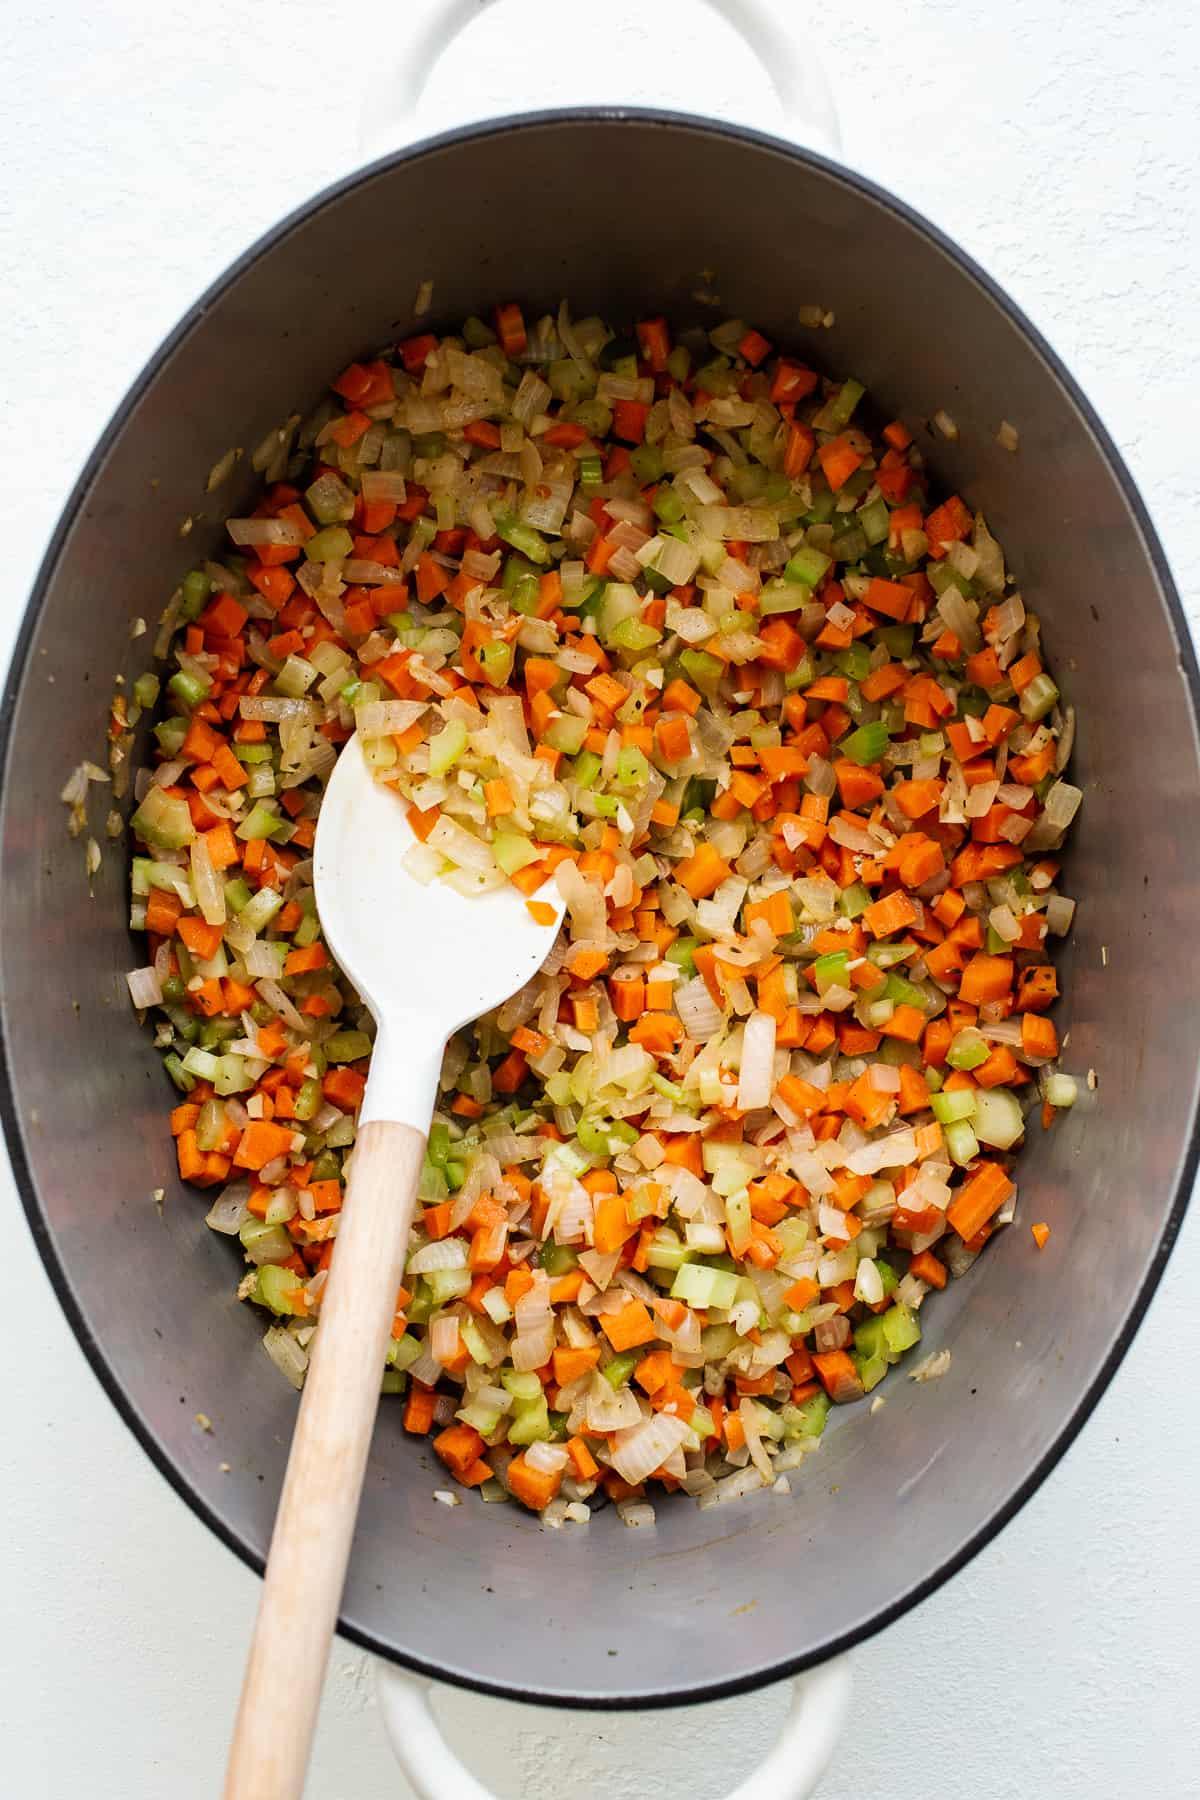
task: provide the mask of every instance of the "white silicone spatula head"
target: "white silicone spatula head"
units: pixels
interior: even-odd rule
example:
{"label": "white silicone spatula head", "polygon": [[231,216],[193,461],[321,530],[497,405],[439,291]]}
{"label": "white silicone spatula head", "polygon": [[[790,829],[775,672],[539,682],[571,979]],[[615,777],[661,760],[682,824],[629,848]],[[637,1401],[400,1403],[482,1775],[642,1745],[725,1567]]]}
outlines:
{"label": "white silicone spatula head", "polygon": [[439,880],[423,886],[404,867],[404,856],[414,842],[402,798],[371,776],[356,736],[344,748],[329,783],[319,819],[314,852],[314,882],[323,933],[332,952],[372,1012],[379,1028],[361,1120],[391,1118],[427,1131],[443,1044],[455,1029],[501,1003],[533,976],[549,951],[561,920],[563,903],[552,885],[538,898],[555,909],[552,925],[536,924],[523,895],[509,883],[485,895],[467,897]]}
{"label": "white silicone spatula head", "polygon": [[345,1576],[384,1364],[400,1289],[409,1232],[445,1039],[458,1026],[498,1005],[533,975],[552,947],[563,906],[553,886],[538,897],[553,908],[553,923],[536,924],[523,895],[508,885],[470,899],[440,882],[422,886],[403,865],[413,840],[402,798],[372,778],[355,737],[344,748],[324,797],[314,849],[314,880],[322,928],[330,949],[368,1006],[379,1026],[342,1211],[283,1488],[229,1762],[225,1800],[300,1800],[319,1697]]}

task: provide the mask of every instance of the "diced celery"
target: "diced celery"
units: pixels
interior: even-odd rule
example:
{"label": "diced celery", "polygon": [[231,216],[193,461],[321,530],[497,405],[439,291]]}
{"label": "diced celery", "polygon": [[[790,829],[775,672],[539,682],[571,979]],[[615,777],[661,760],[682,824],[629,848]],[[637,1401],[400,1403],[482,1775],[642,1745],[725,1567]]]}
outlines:
{"label": "diced celery", "polygon": [[311,562],[324,562],[345,559],[353,554],[353,540],[351,535],[342,525],[329,525],[306,540],[303,547],[306,559]]}
{"label": "diced celery", "polygon": [[190,710],[196,706],[209,692],[212,684],[207,676],[198,676],[181,669],[168,680],[169,691]]}
{"label": "diced celery", "polygon": [[819,583],[832,565],[832,559],[823,552],[809,545],[799,545],[792,553],[784,569],[784,579],[790,582],[802,583],[812,589]]}
{"label": "diced celery", "polygon": [[305,499],[309,510],[319,525],[326,526],[353,519],[355,509],[355,494],[336,473],[326,471],[306,490]]}
{"label": "diced celery", "polygon": [[882,1356],[867,1358],[856,1350],[852,1354],[852,1359],[865,1394],[871,1392],[884,1378],[888,1372],[889,1364],[886,1358]]}
{"label": "diced celery", "polygon": [[263,887],[246,904],[239,914],[239,923],[260,934],[284,904],[283,896],[276,889]]}
{"label": "diced celery", "polygon": [[514,1407],[508,1431],[508,1438],[511,1443],[522,1445],[549,1440],[552,1436],[547,1404],[543,1393],[536,1400]]}
{"label": "diced celery", "polygon": [[738,1276],[699,1262],[685,1262],[680,1266],[671,1290],[671,1296],[699,1308],[716,1307],[727,1308],[735,1303],[738,1281]]}
{"label": "diced celery", "polygon": [[292,1269],[282,1267],[274,1263],[265,1263],[259,1268],[256,1280],[254,1299],[280,1316],[291,1316],[299,1310],[292,1299],[302,1283]]}
{"label": "diced celery", "polygon": [[816,414],[813,422],[815,429],[836,433],[844,429],[866,391],[863,385],[849,377]]}
{"label": "diced celery", "polygon": [[1059,690],[1048,674],[1041,672],[1035,676],[1020,695],[1019,708],[1024,719],[1031,723],[1037,723],[1049,713],[1059,699]]}
{"label": "diced celery", "polygon": [[907,1350],[920,1341],[921,1329],[915,1312],[901,1302],[896,1302],[881,1316],[889,1359],[895,1361]]}
{"label": "diced celery", "polygon": [[219,1058],[210,1052],[193,1046],[186,1054],[183,1060],[183,1066],[186,1072],[201,1080],[213,1081],[218,1072]]}
{"label": "diced celery", "polygon": [[184,623],[196,620],[208,602],[212,589],[212,584],[208,575],[202,570],[193,570],[184,577],[181,592],[180,618]]}
{"label": "diced celery", "polygon": [[500,1383],[516,1402],[535,1403],[542,1395],[543,1390],[537,1374],[532,1371],[519,1371],[507,1367],[500,1372]]}
{"label": "diced celery", "polygon": [[824,1392],[812,1396],[799,1406],[788,1404],[781,1409],[785,1438],[806,1437],[820,1437],[823,1433],[831,1406],[830,1398]]}
{"label": "diced celery", "polygon": [[600,1372],[615,1390],[625,1384],[644,1354],[643,1350],[639,1348],[617,1354],[601,1367]]}
{"label": "diced celery", "polygon": [[424,1278],[428,1285],[430,1295],[435,1306],[442,1306],[466,1294],[470,1287],[472,1278],[469,1269],[443,1269],[429,1272]]}
{"label": "diced celery", "polygon": [[428,747],[429,759],[429,775],[435,778],[444,774],[459,760],[467,746],[468,736],[465,724],[457,719],[449,722],[430,739]]}
{"label": "diced celery", "polygon": [[583,741],[589,729],[588,721],[576,714],[562,713],[548,723],[541,739],[551,748],[573,757],[582,750]]}
{"label": "diced celery", "polygon": [[819,956],[812,965],[818,995],[822,995],[834,986],[843,987],[849,985],[849,952],[840,951]]}
{"label": "diced celery", "polygon": [[288,822],[263,802],[257,802],[236,829],[236,836],[244,841],[257,841],[274,837]]}
{"label": "diced celery", "polygon": [[371,1054],[372,1041],[364,1031],[345,1028],[334,1033],[321,1045],[329,1063],[346,1063],[363,1059]]}
{"label": "diced celery", "polygon": [[944,1137],[947,1151],[955,1164],[960,1167],[966,1167],[979,1153],[979,1144],[971,1124],[964,1119],[944,1127]]}
{"label": "diced celery", "polygon": [[886,501],[880,496],[859,509],[857,516],[860,527],[869,545],[876,545],[887,540],[889,533],[889,511]]}
{"label": "diced celery", "polygon": [[1068,1109],[1075,1104],[1078,1097],[1078,1084],[1075,1078],[1066,1074],[1055,1072],[1044,1075],[1042,1091],[1045,1102],[1058,1109]]}
{"label": "diced celery", "polygon": [[765,584],[758,597],[758,611],[764,617],[780,613],[792,613],[811,603],[812,593],[809,587],[787,580],[772,579]]}
{"label": "diced celery", "polygon": [[930,1103],[934,1118],[943,1125],[950,1125],[963,1120],[970,1120],[975,1111],[977,1094],[982,1090],[972,1089],[961,1089],[953,1091],[933,1094]]}
{"label": "diced celery", "polygon": [[851,733],[837,745],[839,754],[860,765],[865,766],[878,762],[887,750],[889,739],[888,727],[881,719],[862,726]]}
{"label": "diced celery", "polygon": [[[295,1247],[287,1231],[278,1225],[269,1225],[251,1216],[241,1225],[238,1235],[249,1259],[258,1266],[289,1261]],[[289,1270],[290,1285],[295,1286],[298,1278]]]}
{"label": "diced celery", "polygon": [[538,860],[538,853],[529,838],[518,832],[497,831],[491,846],[492,854],[497,865],[506,875],[512,876],[521,869]]}
{"label": "diced celery", "polygon": [[990,1052],[988,1045],[978,1030],[968,1027],[954,1034],[947,1052],[947,1061],[952,1068],[962,1071],[971,1071],[986,1061]]}
{"label": "diced celery", "polygon": [[842,890],[838,904],[840,912],[845,916],[852,919],[859,917],[871,903],[871,895],[862,883],[857,882]]}
{"label": "diced celery", "polygon": [[421,1355],[421,1344],[417,1339],[406,1332],[403,1336],[390,1340],[386,1359],[389,1367],[402,1371],[410,1367]]}
{"label": "diced celery", "polygon": [[153,848],[177,850],[191,843],[196,835],[187,802],[182,797],[168,795],[160,786],[150,787],[143,800],[131,817],[130,824],[134,832]]}
{"label": "diced celery", "polygon": [[538,1264],[553,1279],[567,1274],[578,1265],[578,1253],[572,1246],[560,1244],[549,1238],[540,1247],[538,1254]]}
{"label": "diced celery", "polygon": [[503,512],[495,516],[496,533],[501,539],[534,563],[544,566],[550,559],[549,548],[539,533],[531,527],[520,522],[514,514]]}
{"label": "diced celery", "polygon": [[689,648],[682,651],[679,659],[688,680],[704,694],[711,695],[716,692],[723,674],[725,665],[717,658],[704,651]]}
{"label": "diced celery", "polygon": [[570,776],[581,788],[589,789],[593,787],[602,767],[601,758],[593,751],[583,750],[575,757]]}
{"label": "diced celery", "polygon": [[1017,1097],[1008,1089],[1000,1086],[988,1089],[978,1089],[975,1093],[975,1112],[971,1122],[975,1134],[980,1143],[1002,1150],[1009,1150],[1024,1133],[1024,1118]]}
{"label": "diced celery", "polygon": [[833,659],[835,668],[853,682],[862,682],[869,675],[871,653],[867,644],[860,640],[843,650],[836,653]]}

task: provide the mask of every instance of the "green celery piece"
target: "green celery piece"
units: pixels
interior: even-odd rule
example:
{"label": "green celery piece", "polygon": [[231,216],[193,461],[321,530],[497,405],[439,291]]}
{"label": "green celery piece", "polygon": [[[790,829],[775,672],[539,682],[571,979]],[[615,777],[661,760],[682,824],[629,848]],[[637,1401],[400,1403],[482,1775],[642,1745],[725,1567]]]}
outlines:
{"label": "green celery piece", "polygon": [[889,742],[888,730],[883,721],[879,720],[862,726],[851,733],[838,745],[839,754],[862,766],[868,766],[880,761],[886,750]]}
{"label": "green celery piece", "polygon": [[575,758],[570,775],[577,785],[585,789],[592,788],[600,772],[602,760],[596,753],[584,749]]}
{"label": "green celery piece", "polygon": [[510,877],[521,869],[538,860],[538,853],[529,838],[519,832],[498,830],[492,842],[492,853],[498,867]]}
{"label": "green celery piece", "polygon": [[987,1044],[980,1032],[970,1026],[954,1034],[947,1052],[947,1061],[952,1068],[962,1071],[972,1071],[986,1061],[990,1052]]}
{"label": "green celery piece", "polygon": [[148,789],[145,797],[130,819],[130,826],[134,832],[154,849],[179,850],[192,842],[196,835],[187,803],[182,797],[168,795],[160,786]]}
{"label": "green celery piece", "polygon": [[361,1060],[371,1054],[372,1042],[365,1032],[353,1029],[335,1031],[321,1046],[329,1063],[342,1064]]}
{"label": "green celery piece", "polygon": [[849,952],[835,952],[817,957],[813,965],[817,993],[822,994],[836,986],[849,986]]}
{"label": "green celery piece", "polygon": [[632,1372],[644,1355],[644,1351],[639,1348],[617,1354],[601,1368],[600,1372],[616,1391],[627,1382]]}
{"label": "green celery piece", "polygon": [[262,802],[257,802],[236,829],[236,836],[243,841],[255,841],[275,837],[288,827],[289,822]]}
{"label": "green celery piece", "polygon": [[467,746],[468,736],[465,724],[458,720],[451,720],[429,742],[429,773],[432,778],[443,775],[459,760]]}
{"label": "green celery piece", "polygon": [[935,1119],[944,1126],[971,1119],[975,1110],[975,1089],[961,1089],[943,1093],[932,1093],[930,1104]]}
{"label": "green celery piece", "polygon": [[860,527],[869,544],[874,545],[886,541],[889,534],[889,510],[886,502],[881,496],[861,507],[857,515]]}
{"label": "green celery piece", "polygon": [[865,1393],[868,1393],[882,1381],[888,1372],[889,1364],[886,1358],[882,1355],[868,1359],[856,1350],[852,1354],[852,1359]]}
{"label": "green celery piece", "polygon": [[540,1441],[548,1441],[552,1436],[546,1399],[543,1394],[539,1399],[514,1408],[508,1430],[508,1442],[518,1445],[525,1445]]}
{"label": "green celery piece", "polygon": [[699,946],[700,940],[694,937],[687,936],[676,939],[668,948],[665,954],[666,960],[679,967],[689,979],[695,975],[696,971],[694,952]]}
{"label": "green celery piece", "polygon": [[965,1168],[979,1153],[979,1142],[971,1124],[963,1120],[944,1126],[944,1141],[952,1162],[957,1166]]}
{"label": "green celery piece", "polygon": [[538,1253],[538,1264],[552,1278],[558,1278],[567,1274],[578,1265],[578,1253],[572,1246],[559,1244],[550,1239],[542,1244]]}
{"label": "green celery piece", "polygon": [[915,639],[915,625],[893,624],[878,627],[876,634],[894,659],[903,660],[911,656]]}
{"label": "green celery piece", "polygon": [[794,550],[785,565],[783,573],[786,581],[805,585],[812,589],[822,579],[832,565],[832,560],[827,554],[808,545],[801,545]]}
{"label": "green celery piece", "polygon": [[870,649],[863,641],[859,640],[846,649],[836,653],[833,659],[835,667],[839,673],[856,682],[863,682],[870,672]]}
{"label": "green celery piece", "polygon": [[787,1405],[782,1409],[785,1427],[785,1436],[818,1437],[822,1435],[831,1406],[831,1402],[826,1394],[820,1392],[798,1406]]}
{"label": "green celery piece", "polygon": [[920,1341],[921,1331],[918,1319],[914,1311],[902,1303],[896,1302],[886,1312],[879,1316],[883,1325],[887,1352],[890,1360],[895,1361],[905,1352]]}
{"label": "green celery piece", "polygon": [[1035,676],[1022,692],[1018,701],[1019,709],[1024,719],[1030,723],[1037,723],[1049,713],[1059,699],[1059,691],[1050,676],[1043,671]]}
{"label": "green celery piece", "polygon": [[550,559],[549,547],[537,531],[519,521],[513,513],[504,512],[495,517],[496,532],[501,539],[534,563],[544,566]]}
{"label": "green celery piece", "polygon": [[207,604],[212,590],[212,584],[208,575],[202,570],[194,570],[184,577],[182,585],[180,610],[179,615],[181,622],[191,622],[197,619]]}
{"label": "green celery piece", "polygon": [[209,693],[212,684],[207,676],[195,676],[185,670],[179,670],[168,680],[168,688],[172,694],[191,710]]}
{"label": "green celery piece", "polygon": [[159,721],[154,727],[154,735],[165,756],[169,759],[178,755],[189,728],[189,721],[183,717],[172,716]]}
{"label": "green celery piece", "polygon": [[353,554],[353,540],[351,534],[342,525],[328,525],[305,541],[303,548],[306,559],[311,562],[324,562],[345,559]]}
{"label": "green celery piece", "polygon": [[255,1300],[280,1316],[291,1316],[298,1310],[289,1297],[302,1286],[302,1281],[293,1270],[276,1264],[268,1263],[258,1267],[254,1296]]}
{"label": "green celery piece", "polygon": [[355,494],[337,474],[326,471],[305,492],[305,501],[314,519],[322,527],[338,524],[353,519],[356,503]]}
{"label": "green celery piece", "polygon": [[702,650],[687,648],[680,653],[680,660],[690,682],[702,693],[710,695],[715,693],[724,672],[724,663]]}

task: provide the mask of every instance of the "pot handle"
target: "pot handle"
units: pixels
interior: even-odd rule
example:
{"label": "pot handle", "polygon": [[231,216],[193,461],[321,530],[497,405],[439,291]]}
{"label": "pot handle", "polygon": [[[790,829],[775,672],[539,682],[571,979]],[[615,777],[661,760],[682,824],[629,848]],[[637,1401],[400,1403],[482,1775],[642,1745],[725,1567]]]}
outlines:
{"label": "pot handle", "polygon": [[[838,156],[841,142],[837,112],[823,66],[793,24],[794,6],[766,0],[706,0],[706,4],[729,23],[759,60],[778,95],[790,136]],[[360,149],[365,161],[373,160],[415,135],[410,124],[432,71],[457,38],[495,0],[406,0],[403,25],[404,45],[388,81],[392,105],[363,113],[360,123]],[[652,23],[655,14],[650,8],[645,19]]]}
{"label": "pot handle", "polygon": [[[805,1800],[813,1794],[831,1759],[848,1715],[852,1691],[851,1664],[845,1655],[825,1663],[793,1680],[791,1705],[779,1735],[763,1761],[742,1780],[727,1800]],[[377,1693],[392,1746],[408,1783],[421,1800],[493,1800],[493,1796],[470,1774],[447,1743],[430,1707],[430,1683],[396,1666],[377,1663]]]}

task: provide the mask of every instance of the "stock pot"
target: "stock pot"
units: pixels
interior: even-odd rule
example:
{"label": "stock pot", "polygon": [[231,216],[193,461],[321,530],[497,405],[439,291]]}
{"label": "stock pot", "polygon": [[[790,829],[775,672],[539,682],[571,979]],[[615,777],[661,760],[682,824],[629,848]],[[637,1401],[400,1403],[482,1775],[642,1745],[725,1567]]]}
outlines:
{"label": "stock pot", "polygon": [[[729,1694],[825,1663],[824,1681],[800,1693],[789,1768],[760,1771],[756,1795],[797,1792],[799,1762],[823,1745],[846,1698],[827,1660],[908,1609],[962,1566],[1036,1489],[1079,1430],[1127,1348],[1176,1235],[1196,1164],[1200,962],[1185,955],[1200,905],[1200,804],[1195,663],[1165,559],[1127,470],[1085,397],[1031,325],[979,267],[901,202],[816,152],[700,117],[582,108],[499,121],[415,144],[326,191],[270,232],[204,295],[152,360],[108,426],[71,496],[35,584],[8,680],[3,716],[0,1106],[29,1222],[68,1316],[109,1395],[160,1470],[200,1517],[253,1567],[263,1566],[296,1400],[259,1353],[260,1320],[232,1297],[230,1251],[174,1174],[161,1063],[129,1009],[123,973],[132,963],[122,856],[108,853],[89,891],[57,797],[70,768],[101,751],[114,672],[139,670],[130,617],[154,618],[184,570],[222,534],[211,504],[181,544],[179,521],[201,509],[204,474],[231,443],[253,443],[355,355],[408,334],[419,284],[433,282],[432,329],[516,297],[532,317],[567,298],[620,324],[659,311],[680,324],[742,315],[778,344],[862,380],[886,416],[954,415],[958,440],[922,439],[939,481],[983,508],[1044,628],[1062,687],[1079,715],[1072,777],[1086,792],[1068,856],[1078,922],[1062,954],[1064,1066],[1095,1081],[1021,1156],[1020,1221],[923,1313],[925,1347],[952,1351],[940,1382],[889,1381],[883,1409],[841,1408],[792,1492],[703,1513],[682,1500],[661,1505],[653,1531],[627,1531],[609,1509],[584,1530],[548,1534],[518,1508],[431,1505],[436,1465],[385,1404],[376,1434],[341,1620],[344,1634],[404,1668],[510,1697],[601,1708],[676,1704]],[[439,1751],[411,1689],[392,1684],[388,1707],[428,1760],[413,1778],[432,1794]],[[821,90],[769,35],[759,38],[779,85]],[[251,475],[221,490],[221,515],[238,512],[252,489]],[[813,303],[834,318],[824,331],[798,323]],[[1020,430],[1016,455],[996,442],[1002,419]],[[1053,1228],[1040,1256],[1026,1226],[1037,1218]],[[197,1410],[213,1418],[215,1437],[195,1432]]]}

